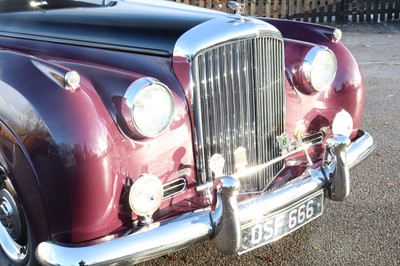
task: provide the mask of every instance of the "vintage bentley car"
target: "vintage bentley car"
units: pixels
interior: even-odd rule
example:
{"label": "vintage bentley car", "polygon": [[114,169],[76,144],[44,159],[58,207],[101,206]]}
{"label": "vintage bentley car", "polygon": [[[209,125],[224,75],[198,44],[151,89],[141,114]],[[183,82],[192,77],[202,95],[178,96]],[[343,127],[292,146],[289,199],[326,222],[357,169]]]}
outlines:
{"label": "vintage bentley car", "polygon": [[330,27],[269,18],[253,18],[164,1],[89,1],[51,0],[44,1],[2,0],[0,6],[0,236],[2,264],[87,265],[133,264],[181,249],[210,239],[223,254],[240,254],[280,238],[321,215],[325,199],[343,201],[350,192],[349,170],[364,159],[374,148],[373,138],[360,128],[364,103],[363,77],[353,56],[341,42],[341,31]]}

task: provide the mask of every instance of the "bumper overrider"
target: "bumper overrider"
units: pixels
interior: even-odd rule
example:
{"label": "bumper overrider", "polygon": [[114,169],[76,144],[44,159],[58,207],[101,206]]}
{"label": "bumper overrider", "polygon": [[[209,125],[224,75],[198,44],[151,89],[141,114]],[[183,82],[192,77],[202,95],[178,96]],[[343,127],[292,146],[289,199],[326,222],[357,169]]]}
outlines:
{"label": "bumper overrider", "polygon": [[36,251],[36,256],[39,262],[44,265],[105,265],[124,263],[136,263],[164,255],[206,240],[212,240],[218,250],[225,254],[235,254],[239,251],[241,244],[241,228],[251,223],[258,217],[261,209],[263,214],[272,214],[316,192],[324,190],[326,197],[335,201],[341,201],[348,196],[350,189],[349,170],[368,156],[374,150],[374,143],[371,135],[366,132],[360,131],[356,140],[350,142],[349,138],[341,136],[333,136],[328,139],[325,160],[322,166],[307,173],[289,184],[274,191],[249,201],[238,203],[236,198],[240,184],[239,180],[231,176],[221,177],[222,187],[217,193],[218,203],[214,211],[207,209],[185,214],[166,222],[152,224],[132,234],[102,243],[90,246],[78,247],[63,246],[52,242],[41,242]]}

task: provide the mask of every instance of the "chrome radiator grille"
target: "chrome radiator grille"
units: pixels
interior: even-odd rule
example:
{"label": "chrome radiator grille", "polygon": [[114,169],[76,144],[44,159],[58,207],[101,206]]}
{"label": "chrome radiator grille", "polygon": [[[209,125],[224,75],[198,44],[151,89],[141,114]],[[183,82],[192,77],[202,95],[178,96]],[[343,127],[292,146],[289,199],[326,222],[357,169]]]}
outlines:
{"label": "chrome radiator grille", "polygon": [[[194,102],[195,122],[197,142],[196,146],[198,171],[202,182],[213,181],[213,175],[209,167],[209,158],[216,153],[221,154],[225,160],[224,174],[231,174],[238,171],[238,166],[233,153],[245,147],[247,159],[247,167],[259,165],[279,156],[280,150],[276,138],[284,132],[284,113],[285,107],[283,51],[283,42],[281,38],[267,36],[230,42],[204,51],[195,56],[192,66],[194,85]],[[272,180],[282,167],[282,162],[271,166],[258,174],[241,179],[241,192],[254,192],[263,190]]]}

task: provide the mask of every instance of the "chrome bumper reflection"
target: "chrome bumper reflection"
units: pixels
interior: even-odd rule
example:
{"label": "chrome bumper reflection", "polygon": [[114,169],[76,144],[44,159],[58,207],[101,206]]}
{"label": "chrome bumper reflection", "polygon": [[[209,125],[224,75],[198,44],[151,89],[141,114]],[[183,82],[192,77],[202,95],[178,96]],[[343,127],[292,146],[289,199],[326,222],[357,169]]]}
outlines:
{"label": "chrome bumper reflection", "polygon": [[327,191],[327,197],[336,200],[341,200],[347,196],[349,189],[348,170],[360,162],[370,154],[374,148],[374,143],[372,138],[368,133],[360,131],[359,138],[348,146],[348,139],[341,137],[333,137],[329,139],[326,159],[331,161],[320,168],[311,171],[307,174],[296,179],[296,181],[277,190],[249,201],[237,204],[236,197],[240,181],[228,176],[222,178],[223,184],[218,194],[219,202],[216,209],[212,212],[208,209],[185,214],[173,220],[163,223],[150,225],[146,230],[96,245],[84,247],[69,247],[49,242],[41,242],[36,251],[36,255],[40,263],[44,265],[115,265],[121,263],[137,263],[179,250],[193,244],[203,242],[209,239],[213,241],[218,250],[226,254],[235,254],[240,246],[240,227],[252,222],[262,209],[263,214],[273,213],[323,188]]}

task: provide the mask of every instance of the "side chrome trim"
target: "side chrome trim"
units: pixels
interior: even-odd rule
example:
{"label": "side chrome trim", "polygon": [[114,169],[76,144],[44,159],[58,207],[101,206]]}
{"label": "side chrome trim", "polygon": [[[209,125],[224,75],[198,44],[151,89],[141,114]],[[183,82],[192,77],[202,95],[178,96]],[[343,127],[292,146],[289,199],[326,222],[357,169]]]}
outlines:
{"label": "side chrome trim", "polygon": [[102,43],[99,43],[87,41],[81,41],[61,38],[41,36],[30,34],[24,34],[16,33],[12,32],[0,31],[0,37],[13,38],[25,40],[29,40],[47,42],[51,43],[60,44],[79,46],[94,48],[108,50],[120,51],[127,52],[140,53],[159,56],[165,57],[169,57],[170,55],[169,51],[157,50],[152,50],[143,48],[135,47],[125,47],[125,46]]}
{"label": "side chrome trim", "polygon": [[[36,256],[39,262],[44,265],[108,265],[114,263],[128,263],[132,264],[155,258],[204,241],[211,239],[220,251],[230,254],[237,252],[240,242],[240,227],[252,222],[260,216],[260,211],[264,215],[273,213],[321,189],[327,190],[335,175],[330,176],[328,180],[322,168],[317,168],[299,177],[292,182],[283,187],[254,199],[237,204],[236,199],[239,183],[235,178],[227,176],[222,178],[223,185],[217,196],[219,200],[215,211],[205,209],[182,215],[170,221],[152,224],[135,233],[96,245],[80,247],[69,247],[48,241],[40,243],[36,251]],[[359,137],[345,149],[345,153],[347,157],[348,165],[353,166],[365,159],[370,154],[374,147],[372,136],[365,132],[360,132]],[[344,166],[339,160],[336,165],[337,170]],[[229,230],[234,230],[235,234],[228,234]],[[342,145],[343,141],[339,141],[338,145]],[[335,136],[331,141],[335,141]]]}

